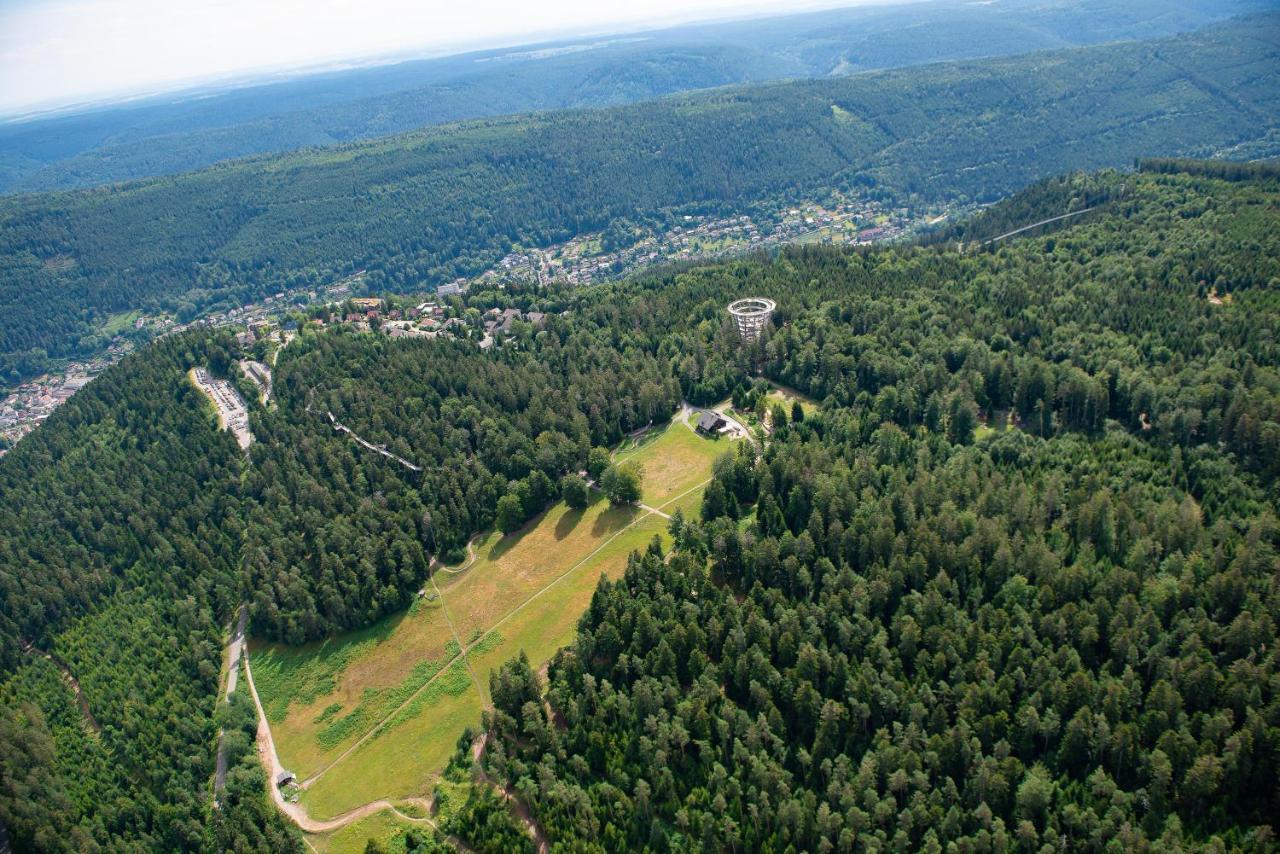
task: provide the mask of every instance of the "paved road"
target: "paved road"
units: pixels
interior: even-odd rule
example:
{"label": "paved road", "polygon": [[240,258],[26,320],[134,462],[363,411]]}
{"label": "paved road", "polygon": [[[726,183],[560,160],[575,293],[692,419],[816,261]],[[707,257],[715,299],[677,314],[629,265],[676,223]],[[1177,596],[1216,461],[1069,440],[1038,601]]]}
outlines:
{"label": "paved road", "polygon": [[752,439],[752,435],[745,425],[736,419],[730,412],[731,404],[722,404],[713,410],[729,423],[732,428],[730,435],[731,438],[739,438]]}

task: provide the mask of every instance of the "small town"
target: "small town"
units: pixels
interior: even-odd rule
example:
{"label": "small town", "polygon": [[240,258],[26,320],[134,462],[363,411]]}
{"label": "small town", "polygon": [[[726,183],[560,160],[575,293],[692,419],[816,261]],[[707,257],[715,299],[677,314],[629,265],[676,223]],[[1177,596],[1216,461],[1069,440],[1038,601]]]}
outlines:
{"label": "small town", "polygon": [[107,349],[90,359],[71,361],[59,369],[23,383],[0,401],[0,456],[2,456],[77,391],[144,341],[202,326],[220,328],[243,326],[246,330],[271,328],[280,317],[291,311],[300,310],[316,300],[338,300],[350,293],[350,288],[364,277],[361,271],[323,288],[298,288],[273,294],[256,303],[213,313],[188,323],[177,323],[172,316],[139,314],[129,326],[130,337],[120,333],[113,337]]}
{"label": "small town", "polygon": [[584,234],[566,242],[544,248],[509,252],[495,267],[475,277],[458,279],[438,289],[441,296],[464,291],[469,287],[485,287],[513,279],[544,284],[555,280],[582,286],[618,278],[643,268],[670,262],[717,259],[787,244],[862,245],[899,239],[924,224],[940,222],[946,213],[925,219],[912,218],[906,208],[886,208],[875,200],[834,195],[829,203],[805,202],[776,212],[772,217],[755,218],[746,214],[723,218],[683,215],[682,223],[663,233],[647,235],[624,248],[603,252],[601,233]]}
{"label": "small town", "polygon": [[21,385],[0,402],[0,455],[2,455],[81,388],[88,384],[92,379],[133,349],[133,343],[118,339],[102,354],[86,360],[71,362],[61,371],[44,375]]}
{"label": "small town", "polygon": [[[460,278],[427,292],[434,297],[408,309],[387,309],[381,298],[349,296],[365,281],[363,269],[323,287],[302,287],[281,291],[244,306],[214,312],[187,323],[178,323],[172,316],[139,314],[127,329],[134,335],[116,334],[107,350],[89,360],[77,361],[21,385],[0,402],[0,456],[92,379],[135,348],[137,342],[200,327],[243,327],[237,341],[247,347],[276,326],[284,315],[320,305],[330,310],[311,322],[320,326],[346,324],[358,331],[378,330],[393,338],[434,337],[446,333],[468,338],[467,322],[458,316],[448,317],[440,299],[484,288],[501,288],[511,281],[544,284],[556,281],[582,286],[621,278],[645,268],[669,262],[711,260],[788,244],[861,245],[893,241],[908,236],[927,221],[912,218],[905,208],[888,209],[874,200],[833,195],[829,203],[805,202],[779,211],[763,225],[747,214],[724,218],[683,215],[683,224],[657,235],[646,236],[626,248],[604,253],[601,233],[586,234],[547,248],[509,252],[494,266],[475,276]],[[477,336],[478,347],[488,350],[510,335],[517,320],[540,327],[546,319],[538,312],[490,309]],[[942,215],[926,220],[936,224]],[[351,311],[339,310],[348,303]]]}

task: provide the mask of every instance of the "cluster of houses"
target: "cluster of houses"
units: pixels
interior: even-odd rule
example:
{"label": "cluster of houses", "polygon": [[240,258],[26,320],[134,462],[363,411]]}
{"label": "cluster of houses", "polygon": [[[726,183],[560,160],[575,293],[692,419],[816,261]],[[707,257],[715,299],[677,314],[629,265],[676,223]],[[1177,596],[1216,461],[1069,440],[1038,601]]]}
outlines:
{"label": "cluster of houses", "polygon": [[[377,330],[393,338],[433,338],[446,333],[467,338],[471,327],[462,317],[448,317],[444,306],[436,300],[428,300],[408,309],[388,308],[382,299],[371,297],[361,297],[347,300],[351,310],[344,313],[336,308],[325,317],[313,318],[310,324],[320,327],[345,324],[356,331],[366,332]],[[486,350],[494,347],[502,338],[511,334],[517,321],[527,322],[540,329],[545,323],[546,315],[538,311],[524,311],[514,308],[491,308],[484,314],[479,347]]]}
{"label": "cluster of houses", "polygon": [[511,308],[504,309],[492,308],[484,314],[484,335],[480,343],[481,349],[491,349],[500,338],[511,333],[515,321],[524,321],[530,323],[536,328],[542,328],[545,324],[545,314],[537,311],[523,312],[519,309]]}
{"label": "cluster of houses", "polygon": [[116,341],[101,355],[85,360],[70,363],[61,369],[23,383],[0,401],[0,455],[30,432],[62,404],[99,374],[133,349],[133,343],[126,341]]}

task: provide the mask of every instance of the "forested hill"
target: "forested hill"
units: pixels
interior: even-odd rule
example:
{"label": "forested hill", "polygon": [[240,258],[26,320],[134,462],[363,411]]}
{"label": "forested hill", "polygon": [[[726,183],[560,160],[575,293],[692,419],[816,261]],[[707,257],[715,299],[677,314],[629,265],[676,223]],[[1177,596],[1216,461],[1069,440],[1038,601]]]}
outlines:
{"label": "forested hill", "polygon": [[[513,297],[550,315],[543,331],[521,323],[510,344],[487,353],[463,342],[309,330],[279,355],[274,409],[252,406],[249,463],[184,375],[194,364],[232,373],[230,337],[196,333],[164,339],[104,373],[0,461],[0,816],[20,850],[300,850],[261,794],[266,784],[242,735],[223,810],[209,811],[221,627],[248,601],[256,632],[296,641],[367,623],[413,600],[429,561],[492,522],[500,499],[532,516],[555,499],[554,482],[635,426],[671,413],[680,397],[701,403],[749,395],[760,371],[823,402],[820,411],[779,427],[761,455],[738,453],[717,463],[699,517],[673,522],[676,555],[636,557],[625,578],[599,587],[571,649],[551,667],[548,720],[536,675],[513,663],[494,680],[485,768],[524,800],[552,841],[576,850],[667,850],[992,847],[1170,849],[1208,844],[1263,852],[1273,845],[1280,757],[1276,625],[1280,615],[1280,183],[1267,170],[1160,162],[1149,172],[1075,177],[1077,192],[1115,197],[1098,218],[978,253],[917,246],[850,251],[814,249],[674,271],[592,289],[539,288]],[[728,330],[725,302],[753,293],[778,299],[776,322],[759,345],[739,347]],[[320,408],[425,468],[416,474],[332,431]],[[92,718],[84,716],[66,679],[41,652],[53,653],[77,679]],[[486,850],[491,824],[456,828],[476,850]]]}
{"label": "forested hill", "polygon": [[[232,754],[226,809],[210,814],[209,794],[218,721],[214,714],[224,627],[241,595],[241,454],[229,433],[217,430],[205,400],[184,373],[197,364],[227,367],[229,338],[175,336],[127,358],[62,407],[0,462],[0,823],[17,851],[149,850],[153,851],[304,850],[260,796],[264,781],[245,733]],[[84,714],[69,681],[84,698]]]}
{"label": "forested hill", "polygon": [[900,200],[993,199],[1062,170],[1129,163],[1136,155],[1266,151],[1275,145],[1280,96],[1273,70],[1280,58],[1280,13],[1178,38],[868,74],[848,78],[739,88],[610,109],[539,114],[448,126],[371,143],[227,164],[196,173],[91,191],[8,198],[0,202],[0,377],[12,378],[21,365],[37,365],[42,354],[65,355],[100,343],[91,332],[108,312],[156,304],[188,313],[223,300],[237,302],[293,284],[320,283],[365,268],[372,289],[419,288],[488,267],[515,243],[541,245],[604,227],[617,218],[652,216],[683,205],[737,209],[847,183]]}
{"label": "forested hill", "polygon": [[[1196,174],[1119,176],[1079,183],[1080,192],[1127,184],[1131,193],[1094,220],[990,252],[885,251],[856,254],[814,249],[669,275],[617,290],[662,324],[669,315],[699,317],[732,293],[777,297],[781,317],[762,349],[764,374],[826,400],[822,411],[779,429],[764,452],[721,461],[698,521],[674,520],[675,553],[634,555],[624,579],[601,582],[572,646],[553,662],[547,689],[525,662],[511,662],[490,681],[496,709],[486,717],[488,774],[522,797],[553,847],[579,851],[794,850],[1274,850],[1280,803],[1280,652],[1280,467],[1280,183],[1261,170],[1232,184],[1197,166]],[[702,363],[705,353],[686,345],[682,371]]]}
{"label": "forested hill", "polygon": [[1267,0],[1003,0],[997,3],[926,2],[874,5],[771,18],[697,25],[611,37],[603,36],[328,73],[222,91],[182,93],[81,114],[0,124],[0,192],[66,189],[192,170],[229,158],[348,142],[464,119],[537,110],[630,103],[668,93],[746,82],[834,75],[942,61],[1017,54],[1039,50],[1172,35],[1238,15],[1268,9]]}

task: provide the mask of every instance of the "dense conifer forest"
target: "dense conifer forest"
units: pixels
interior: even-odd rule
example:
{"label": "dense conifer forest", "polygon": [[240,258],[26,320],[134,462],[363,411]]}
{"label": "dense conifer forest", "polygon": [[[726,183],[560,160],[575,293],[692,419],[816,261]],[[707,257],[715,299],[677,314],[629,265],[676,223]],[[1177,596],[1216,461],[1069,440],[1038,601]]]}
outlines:
{"label": "dense conifer forest", "polygon": [[[232,774],[228,790],[253,793],[210,819],[209,794],[216,729],[214,715],[223,629],[240,594],[241,462],[231,434],[215,430],[204,399],[184,375],[193,364],[228,365],[229,338],[173,337],[128,358],[77,395],[0,462],[0,603],[0,819],[19,850],[228,850],[234,837],[287,839],[284,821],[261,801],[263,777],[250,750],[249,769]],[[52,653],[77,680],[91,718],[83,714],[71,687],[45,653]]]}
{"label": "dense conifer forest", "polygon": [[[550,316],[490,353],[462,341],[397,340],[345,330],[306,331],[279,356],[275,407],[251,404],[255,442],[246,458],[184,375],[195,364],[232,376],[232,341],[213,332],[174,336],[130,357],[88,386],[0,462],[0,819],[18,846],[49,850],[299,850],[301,841],[263,797],[244,704],[216,704],[223,633],[241,601],[250,604],[253,631],[295,642],[363,624],[407,604],[431,564],[492,523],[504,497],[530,516],[555,497],[558,482],[636,426],[670,417],[680,401],[747,400],[765,380],[787,384],[823,403],[817,413],[778,410],[767,444],[738,443],[718,464],[700,515],[673,519],[674,549],[634,555],[624,578],[602,584],[545,686],[519,659],[494,676],[483,768],[520,798],[551,842],[568,850],[860,849],[1198,847],[1211,842],[1248,851],[1274,847],[1280,731],[1276,646],[1280,567],[1280,181],[1268,170],[1161,161],[1140,172],[1067,176],[991,212],[994,223],[1045,198],[1101,201],[1098,213],[1040,236],[962,253],[951,244],[856,251],[809,248],[715,265],[675,269],[592,289],[539,288],[506,297]],[[499,798],[477,794],[446,828],[478,850],[503,850],[519,838]],[[749,294],[778,300],[774,324],[758,344],[744,347],[728,331],[725,302]],[[231,730],[233,769],[221,810],[210,808],[216,730]],[[365,450],[330,426],[327,414],[418,465],[420,473]],[[470,776],[469,741],[449,773]],[[78,680],[86,715],[57,662]],[[470,311],[499,295],[474,294]]]}
{"label": "dense conifer forest", "polygon": [[531,111],[623,104],[679,92],[741,83],[807,78],[1118,41],[1155,38],[1190,31],[1233,16],[1270,9],[1266,0],[1008,0],[994,5],[931,0],[907,5],[880,4],[761,19],[716,22],[612,37],[591,37],[316,74],[237,87],[181,92],[79,113],[0,123],[0,192],[35,192],[93,186],[192,170],[231,158],[351,142],[453,121]]}
{"label": "dense conifer forest", "polygon": [[[675,520],[676,553],[635,555],[624,579],[601,585],[572,646],[552,666],[547,708],[528,665],[512,664],[499,677],[485,767],[525,799],[553,843],[581,850],[940,850],[944,848],[1167,849],[1215,844],[1258,852],[1274,846],[1280,732],[1276,674],[1278,425],[1276,179],[1230,184],[1199,174],[1075,180],[1081,196],[1125,180],[1131,192],[1094,222],[996,251],[961,257],[949,252],[791,253],[775,262],[719,266],[650,282],[646,305],[744,289],[780,297],[784,316],[760,355],[766,374],[826,400],[823,411],[779,430],[763,453],[724,459],[699,521]],[[1206,300],[1208,287],[1234,295],[1229,308]]]}
{"label": "dense conifer forest", "polygon": [[85,191],[0,199],[0,384],[10,384],[56,358],[93,352],[104,343],[100,325],[111,313],[141,307],[170,310],[185,320],[209,309],[234,307],[288,287],[324,285],[363,269],[374,292],[420,289],[492,267],[513,245],[545,246],[628,219],[659,221],[677,211],[726,212],[779,204],[840,187],[907,206],[933,202],[991,201],[1064,170],[1127,166],[1134,157],[1155,154],[1261,156],[1274,152],[1277,118],[1277,17],[1272,12],[1175,38],[917,67],[845,77],[724,89],[607,109],[562,111],[465,122],[360,144],[231,162],[206,170]]}

